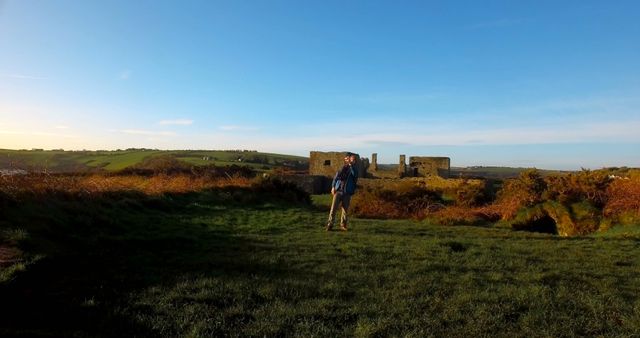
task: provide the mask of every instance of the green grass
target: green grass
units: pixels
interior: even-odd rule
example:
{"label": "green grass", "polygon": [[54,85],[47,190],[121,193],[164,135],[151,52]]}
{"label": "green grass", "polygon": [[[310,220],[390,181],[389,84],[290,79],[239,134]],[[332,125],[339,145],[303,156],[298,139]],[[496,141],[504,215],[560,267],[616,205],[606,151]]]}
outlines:
{"label": "green grass", "polygon": [[[316,207],[292,206],[261,195],[263,202],[244,206],[242,194],[226,191],[150,198],[131,193],[100,199],[27,203],[6,212],[6,218],[29,234],[24,249],[32,255],[47,255],[7,283],[0,284],[0,336],[189,336],[325,336],[505,336],[632,336],[640,333],[640,237],[636,235],[566,238],[494,228],[436,226],[421,222],[353,219],[349,233],[323,231],[327,212]],[[315,196],[314,201],[326,209],[327,196]]]}
{"label": "green grass", "polygon": [[[110,171],[116,171],[140,163],[146,158],[167,155],[174,156],[181,160],[194,165],[204,165],[213,164],[218,166],[235,165],[244,165],[259,169],[266,167],[271,168],[279,166],[283,161],[300,161],[305,163],[309,160],[304,157],[279,154],[254,152],[232,151],[163,151],[145,150],[117,151],[46,151],[12,150],[0,149],[0,168],[29,168],[47,169],[51,171],[72,172],[100,168]],[[255,158],[265,159],[267,163],[250,163]],[[203,157],[209,157],[209,160],[204,160]],[[237,160],[243,157],[243,161]]]}
{"label": "green grass", "polygon": [[[487,178],[498,179],[515,178],[519,176],[519,174],[532,168],[511,167],[481,166],[477,166],[473,167],[451,167],[451,177],[466,176],[477,176]],[[537,169],[543,175],[555,175],[565,173],[568,171],[553,170]]]}
{"label": "green grass", "polygon": [[333,200],[333,196],[330,194],[323,194],[321,195],[313,195],[311,196],[313,204],[321,208],[325,208],[329,209],[331,206]]}
{"label": "green grass", "polygon": [[91,153],[77,157],[76,160],[90,167],[99,167],[109,171],[114,171],[123,169],[141,162],[146,158],[160,155],[164,153],[160,151],[122,151],[120,152],[103,152]]}

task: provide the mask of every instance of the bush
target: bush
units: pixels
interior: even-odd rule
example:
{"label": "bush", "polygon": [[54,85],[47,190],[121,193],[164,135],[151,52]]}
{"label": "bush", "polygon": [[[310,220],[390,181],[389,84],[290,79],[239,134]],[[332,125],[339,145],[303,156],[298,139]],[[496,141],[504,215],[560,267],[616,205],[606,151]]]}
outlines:
{"label": "bush", "polygon": [[516,216],[517,212],[521,209],[526,207],[530,207],[543,201],[543,194],[546,188],[546,183],[539,172],[535,168],[521,173],[517,179],[510,179],[505,181],[502,188],[497,195],[497,200],[494,206],[494,210],[498,212],[503,220],[511,219]]}
{"label": "bush", "polygon": [[161,155],[163,156],[146,157],[143,161],[120,171],[120,174],[129,175],[144,175],[149,176],[162,174],[167,175],[183,173],[187,173],[190,172],[191,167],[188,163],[181,161],[170,155]]}
{"label": "bush", "polygon": [[36,199],[46,200],[53,197],[71,199],[89,199],[107,192],[137,192],[149,195],[161,195],[167,193],[184,193],[229,186],[236,187],[250,187],[252,180],[242,177],[220,178],[211,178],[199,176],[179,174],[175,175],[166,175],[162,174],[150,176],[128,175],[113,175],[93,174],[89,175],[43,174],[32,174],[16,176],[0,176],[0,207],[7,207],[12,203],[20,202],[21,200]]}
{"label": "bush", "polygon": [[485,187],[481,185],[475,185],[466,183],[459,186],[455,192],[455,201],[458,206],[466,207],[470,207],[477,206],[481,204],[485,201]]}
{"label": "bush", "polygon": [[277,178],[259,178],[251,186],[251,190],[256,194],[263,196],[267,198],[282,201],[296,203],[301,203],[307,205],[311,205],[311,199],[310,194],[298,187],[295,183],[283,181]]}
{"label": "bush", "polygon": [[606,204],[607,196],[607,188],[612,181],[605,170],[597,171],[583,170],[578,173],[572,173],[565,175],[550,176],[546,178],[547,188],[543,195],[544,200],[555,200],[564,204],[569,204],[583,201],[587,201],[596,207],[601,208]]}
{"label": "bush", "polygon": [[487,217],[481,211],[472,209],[472,208],[460,206],[449,206],[433,212],[430,217],[430,220],[435,223],[442,225],[481,225],[487,223]]}
{"label": "bush", "polygon": [[439,209],[443,207],[443,202],[440,196],[435,192],[419,187],[406,185],[403,189],[395,190],[391,190],[376,188],[365,188],[360,190],[352,199],[351,208],[353,214],[359,217],[388,219],[389,218],[408,218],[423,219],[431,211]]}
{"label": "bush", "polygon": [[214,165],[198,166],[194,166],[178,159],[171,155],[158,156],[146,158],[142,162],[126,168],[116,173],[116,176],[123,176],[132,175],[147,176],[168,175],[172,176],[179,175],[186,175],[210,178],[228,178],[241,177],[250,178],[255,177],[256,173],[254,170],[246,166],[241,166],[235,165],[220,167]]}
{"label": "bush", "polygon": [[554,233],[563,236],[584,235],[592,233],[599,229],[601,221],[600,210],[589,203],[585,201],[572,204],[568,206],[556,201],[547,201],[533,206],[520,209],[517,214],[511,222],[512,228],[516,230],[524,230]]}
{"label": "bush", "polygon": [[[535,229],[539,226],[543,228],[552,223],[555,224],[556,232],[564,236],[588,234],[597,231],[602,223],[606,226],[607,222],[603,222],[603,208],[613,196],[609,187],[611,180],[607,171],[603,170],[596,171],[582,170],[581,172],[562,175],[553,175],[543,178],[535,171],[527,171],[522,173],[518,179],[505,182],[503,189],[499,192],[497,201],[490,209],[500,214],[502,219],[509,221],[514,229]],[[616,208],[613,204],[612,210]]]}
{"label": "bush", "polygon": [[607,202],[604,208],[604,215],[615,219],[623,223],[636,222],[633,220],[640,220],[640,176],[623,179],[616,179],[610,184],[607,190]]}

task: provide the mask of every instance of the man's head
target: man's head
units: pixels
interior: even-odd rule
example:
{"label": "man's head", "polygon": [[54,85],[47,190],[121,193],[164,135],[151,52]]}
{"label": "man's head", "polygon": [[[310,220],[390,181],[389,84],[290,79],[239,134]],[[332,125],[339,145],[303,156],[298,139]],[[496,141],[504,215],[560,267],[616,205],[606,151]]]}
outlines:
{"label": "man's head", "polygon": [[345,164],[355,164],[357,159],[355,154],[348,152],[350,153],[346,153],[344,160]]}

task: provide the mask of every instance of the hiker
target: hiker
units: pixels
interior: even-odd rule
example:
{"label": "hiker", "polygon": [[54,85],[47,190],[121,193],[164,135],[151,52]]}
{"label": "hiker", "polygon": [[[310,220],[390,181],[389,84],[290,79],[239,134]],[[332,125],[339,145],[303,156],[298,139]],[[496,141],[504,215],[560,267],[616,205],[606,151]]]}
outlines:
{"label": "hiker", "polygon": [[331,194],[333,195],[333,199],[329,216],[326,228],[327,232],[331,230],[334,224],[336,213],[339,207],[341,208],[340,230],[347,231],[348,219],[347,213],[352,195],[355,193],[358,176],[358,171],[356,165],[356,155],[351,153],[347,153],[344,159],[344,166],[336,174],[332,182],[331,189]]}

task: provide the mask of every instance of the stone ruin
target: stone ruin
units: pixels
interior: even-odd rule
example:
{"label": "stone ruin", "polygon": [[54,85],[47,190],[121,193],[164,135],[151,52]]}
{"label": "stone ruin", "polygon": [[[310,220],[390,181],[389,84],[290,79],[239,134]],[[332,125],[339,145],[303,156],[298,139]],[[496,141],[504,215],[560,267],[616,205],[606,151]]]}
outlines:
{"label": "stone ruin", "polygon": [[[344,159],[346,152],[327,152],[311,151],[309,158],[309,175],[319,175],[332,177],[344,166]],[[358,177],[367,177],[367,171],[369,167],[369,160],[365,158],[361,158],[359,154],[352,153],[356,156],[356,162],[358,170]]]}
{"label": "stone ruin", "polygon": [[449,178],[450,174],[450,157],[427,157],[411,156],[409,159],[409,167],[407,176],[415,177],[438,176],[445,178]]}
{"label": "stone ruin", "polygon": [[[361,157],[356,153],[358,174],[360,178],[392,178],[436,176],[448,178],[450,174],[450,158],[446,157],[426,157],[410,156],[408,166],[406,160],[406,155],[400,155],[398,166],[395,172],[384,171],[378,166],[377,159],[377,153],[372,154],[370,164],[369,159]],[[308,175],[279,175],[280,179],[296,184],[304,190],[312,194],[320,194],[327,193],[330,189],[331,181],[337,171],[341,169],[344,164],[344,159],[346,152],[327,152],[311,151],[309,158],[309,170]]]}
{"label": "stone ruin", "polygon": [[[435,157],[413,156],[409,157],[409,164],[406,163],[406,155],[399,155],[399,163],[397,169],[397,177],[418,177],[437,176],[445,178],[449,178],[450,174],[450,157]],[[327,152],[311,151],[309,162],[309,175],[316,175],[333,177],[337,171],[343,167],[345,152]],[[356,154],[359,173],[359,177],[363,178],[370,177],[377,177],[376,173],[378,172],[377,153],[373,153],[371,157],[371,164],[368,158],[362,158]]]}

